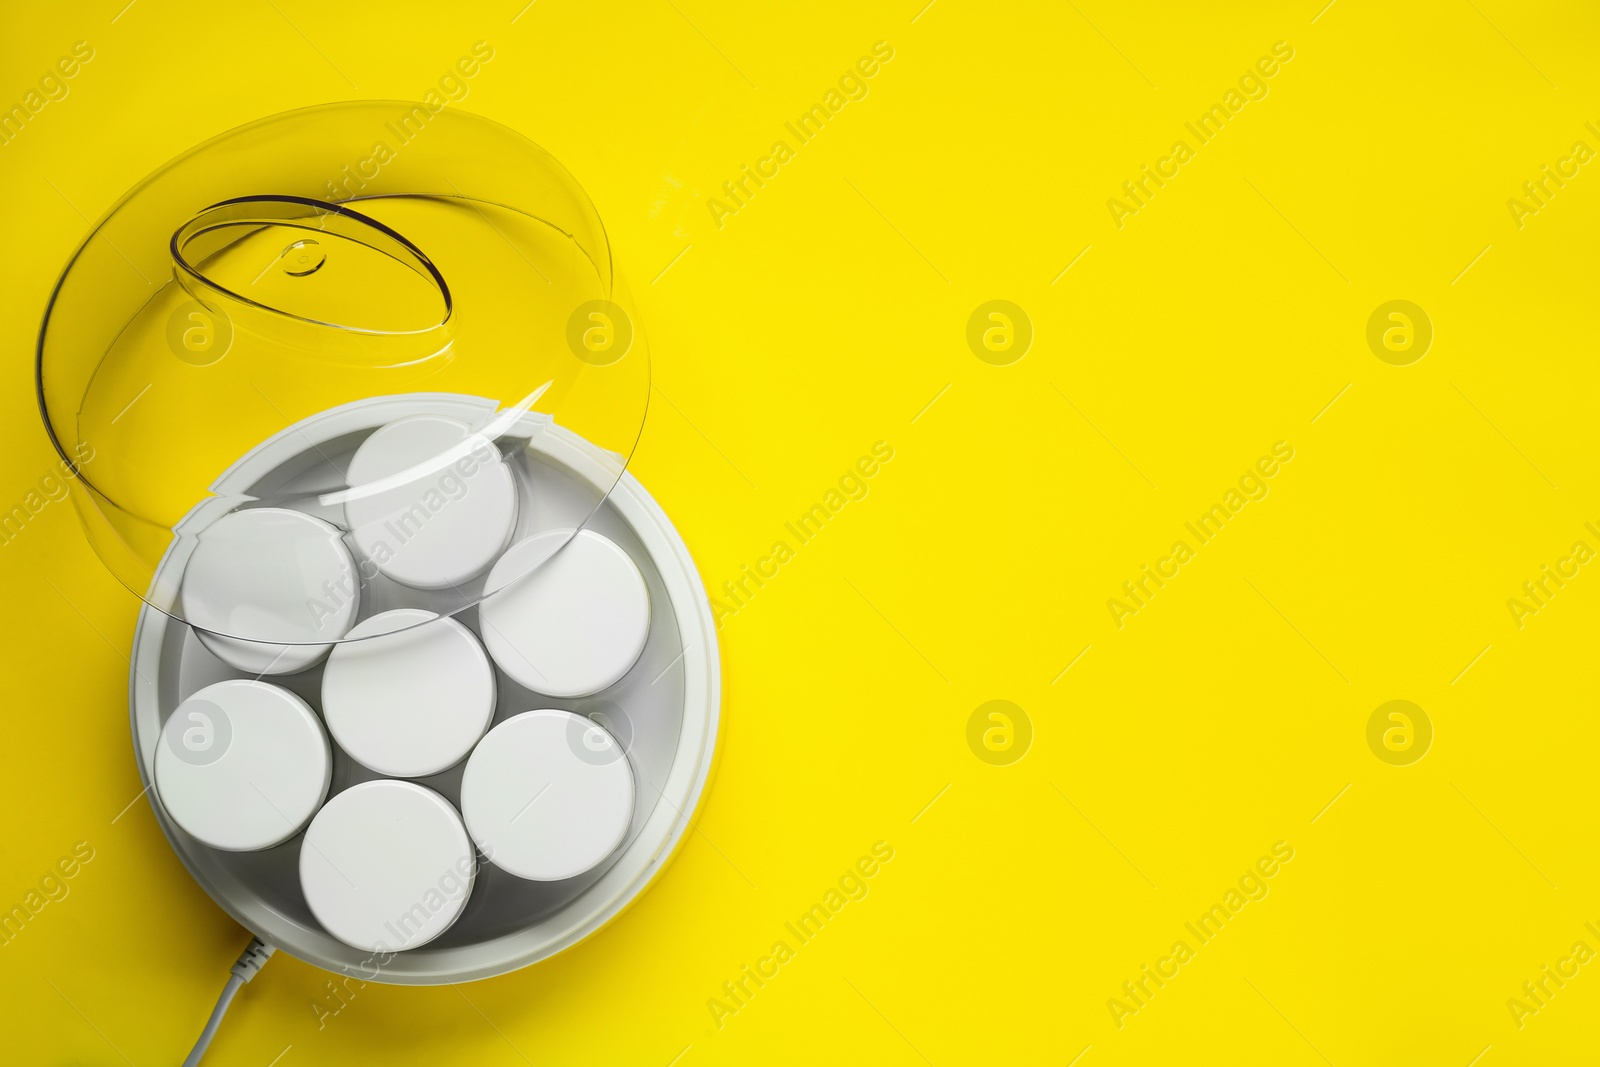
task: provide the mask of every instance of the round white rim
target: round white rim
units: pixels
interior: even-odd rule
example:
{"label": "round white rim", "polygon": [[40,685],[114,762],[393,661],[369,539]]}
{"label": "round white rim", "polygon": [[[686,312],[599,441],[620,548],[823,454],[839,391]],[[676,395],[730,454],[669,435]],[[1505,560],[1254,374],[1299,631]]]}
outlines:
{"label": "round white rim", "polygon": [[[152,805],[159,823],[193,877],[224,910],[263,940],[317,966],[393,984],[422,985],[488,978],[535,963],[585,940],[617,916],[644,891],[670,860],[690,829],[714,767],[720,714],[720,661],[713,614],[690,551],[659,505],[616,457],[554,423],[548,415],[529,412],[512,431],[536,451],[609,495],[609,502],[643,544],[664,582],[683,642],[684,704],[676,756],[651,813],[598,882],[553,915],[512,933],[473,945],[398,954],[373,978],[370,961],[350,958],[355,951],[324,932],[278,913],[247,892],[214,884],[197,868],[158,800]],[[358,401],[325,411],[277,434],[241,458],[211,486],[216,497],[199,503],[191,515],[230,505],[283,460],[311,443],[322,444],[412,413],[435,412],[474,422],[498,409],[494,401],[454,394],[423,393]],[[161,723],[157,682],[173,618],[147,604],[142,606],[135,634],[130,675],[130,715],[139,773],[147,787]],[[152,580],[153,588],[170,587],[193,543],[177,535]]]}

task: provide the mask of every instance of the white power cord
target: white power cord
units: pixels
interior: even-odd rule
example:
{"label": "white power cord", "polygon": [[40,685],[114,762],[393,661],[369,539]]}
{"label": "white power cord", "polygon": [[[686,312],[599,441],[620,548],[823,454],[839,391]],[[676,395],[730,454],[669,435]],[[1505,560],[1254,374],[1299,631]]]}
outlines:
{"label": "white power cord", "polygon": [[212,1041],[225,1014],[242,985],[250,981],[276,950],[254,937],[231,969],[231,974],[205,1026],[188,1057],[183,1062],[183,1067],[197,1067]]}

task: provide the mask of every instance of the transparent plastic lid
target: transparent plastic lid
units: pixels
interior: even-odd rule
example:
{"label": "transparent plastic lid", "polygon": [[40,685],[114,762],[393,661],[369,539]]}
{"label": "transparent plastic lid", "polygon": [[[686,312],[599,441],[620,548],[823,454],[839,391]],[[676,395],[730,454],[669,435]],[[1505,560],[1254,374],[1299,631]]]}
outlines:
{"label": "transparent plastic lid", "polygon": [[[138,184],[96,225],[59,278],[40,331],[37,374],[41,410],[56,448],[79,475],[72,489],[88,539],[114,575],[153,607],[193,626],[212,650],[239,668],[273,674],[303,669],[365,617],[398,603],[452,615],[524,576],[494,565],[510,544],[546,527],[527,491],[525,461],[542,436],[562,434],[593,492],[561,503],[561,527],[572,537],[616,485],[639,437],[649,396],[649,354],[614,275],[606,234],[586,194],[551,156],[518,134],[480,117],[403,102],[354,102],[293,111],[238,128],[185,153]],[[529,571],[556,553],[527,554]]]}

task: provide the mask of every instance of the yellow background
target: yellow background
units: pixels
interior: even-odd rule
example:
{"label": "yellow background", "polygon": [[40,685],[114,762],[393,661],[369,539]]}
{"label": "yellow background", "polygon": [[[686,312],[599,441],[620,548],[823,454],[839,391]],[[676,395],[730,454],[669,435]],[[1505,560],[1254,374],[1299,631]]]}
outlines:
{"label": "yellow background", "polygon": [[[659,388],[633,468],[675,519],[713,590],[753,563],[879,439],[896,458],[723,629],[725,735],[698,832],[638,905],[578,949],[515,975],[456,988],[368,988],[318,1030],[324,973],[281,955],[238,998],[207,1063],[575,1064],[998,1063],[1550,1064],[1592,1060],[1600,1015],[1600,963],[1591,962],[1519,1030],[1505,1003],[1600,924],[1592,680],[1600,585],[1593,563],[1518,630],[1505,603],[1600,521],[1595,433],[1594,255],[1600,184],[1593,162],[1519,230],[1505,202],[1600,124],[1594,10],[1570,3],[1195,5],[858,3],[772,7],[688,0],[362,5],[256,0],[228,5],[110,0],[93,4],[8,4],[0,37],[0,101],[10,105],[81,38],[97,55],[0,157],[5,217],[0,505],[18,503],[53,463],[31,392],[34,335],[51,283],[89,224],[141,177],[188,146],[255,117],[333,99],[419,97],[478,39],[497,50],[459,106],[518,128],[564,162],[593,197],[641,301]],[[0,956],[7,1061],[56,1064],[175,1063],[190,1046],[245,937],[188,878],[141,800],[128,735],[125,677],[136,603],[90,554],[69,506],[52,504],[0,553],[6,599],[0,903],[8,908],[80,840],[96,857]],[[706,1004],[880,839],[896,850],[869,888],[719,1030]],[[705,203],[881,39],[896,53],[827,128],[719,229]],[[1296,457],[1121,630],[1105,604],[1280,439]],[[1119,1030],[1106,1006],[1279,840],[1296,850],[1269,887]],[[1280,39],[1295,58],[1121,230],[1105,203],[1171,144]],[[1026,308],[1037,336],[1019,363],[991,367],[966,347],[967,316],[996,297]],[[1366,347],[1367,317],[1391,298],[1424,307],[1436,337],[1420,363],[1390,367]],[[1391,698],[1422,706],[1436,734],[1420,763],[1390,767],[1367,749],[1367,717]],[[991,698],[1024,708],[1035,736],[1020,762],[991,767],[967,748],[967,717]]]}

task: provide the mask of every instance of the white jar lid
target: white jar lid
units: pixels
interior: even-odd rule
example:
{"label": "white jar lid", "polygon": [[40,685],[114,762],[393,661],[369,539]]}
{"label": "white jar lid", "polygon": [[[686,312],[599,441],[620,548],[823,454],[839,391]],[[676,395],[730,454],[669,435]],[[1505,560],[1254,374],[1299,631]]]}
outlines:
{"label": "white jar lid", "polygon": [[358,624],[329,656],[322,680],[322,711],[334,739],[356,761],[382,774],[397,777],[418,777],[439,772],[463,759],[488,727],[495,709],[496,691],[494,673],[478,639],[460,623],[424,610],[405,608],[380,613]]}
{"label": "white jar lid", "polygon": [[525,539],[508,549],[491,571],[485,588],[490,594],[479,607],[484,643],[496,664],[518,683],[536,692],[564,698],[592,695],[614,684],[626,674],[642,652],[649,631],[650,607],[648,588],[636,564],[618,545],[594,531],[551,530]]}
{"label": "white jar lid", "polygon": [[357,615],[360,590],[354,563],[337,527],[301,512],[276,507],[238,510],[221,517],[201,533],[184,569],[181,587],[182,616],[212,653],[234,668],[257,675],[295,673],[314,665],[348,629]]}
{"label": "white jar lid", "polygon": [[319,720],[303,700],[283,688],[257,680],[224,680],[201,689],[178,706],[163,726],[154,763],[155,784],[163,807],[184,830],[210,847],[232,851],[255,851],[287,841],[307,824],[324,798],[331,782],[331,752]]}
{"label": "white jar lid", "polygon": [[487,734],[468,760],[461,788],[462,811],[471,835],[495,865],[526,880],[551,881],[576,876],[600,863],[621,844],[632,819],[635,789],[632,768],[620,744],[596,722],[566,711],[550,709],[524,712],[501,723]]}
{"label": "white jar lid", "polygon": [[299,856],[302,890],[312,913],[329,934],[347,944],[366,951],[398,951],[417,947],[439,936],[458,919],[471,892],[476,872],[476,854],[455,808],[440,794],[411,782],[376,780],[355,785],[334,796],[311,821]]}
{"label": "white jar lid", "polygon": [[494,444],[459,420],[427,413],[400,419],[375,430],[355,451],[346,474],[351,490],[345,501],[345,514],[357,547],[383,574],[409,587],[441,590],[463,581],[485,569],[510,541],[519,509],[512,473]]}

